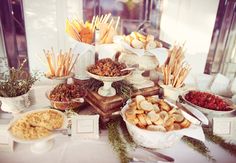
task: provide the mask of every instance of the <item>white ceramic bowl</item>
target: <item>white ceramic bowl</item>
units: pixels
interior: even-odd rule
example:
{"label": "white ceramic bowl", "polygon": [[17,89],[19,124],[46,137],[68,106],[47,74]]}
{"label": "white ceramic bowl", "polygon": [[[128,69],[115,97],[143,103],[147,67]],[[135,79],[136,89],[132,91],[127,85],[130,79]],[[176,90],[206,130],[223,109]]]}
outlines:
{"label": "white ceramic bowl", "polygon": [[31,150],[31,152],[39,154],[39,153],[43,153],[47,152],[52,149],[52,148],[54,144],[54,137],[60,133],[53,133],[45,137],[39,138],[40,139],[29,140],[21,139],[17,137],[14,136],[9,130],[12,125],[19,119],[31,113],[39,112],[41,111],[52,110],[58,113],[63,116],[64,120],[62,127],[58,129],[66,129],[67,123],[67,119],[65,115],[61,112],[53,109],[49,109],[45,108],[46,109],[38,109],[27,112],[17,116],[18,117],[14,117],[14,118],[10,123],[8,127],[8,132],[10,137],[15,141],[19,143],[24,143],[31,144],[30,148]]}
{"label": "white ceramic bowl", "polygon": [[137,144],[147,148],[151,148],[162,149],[170,147],[179,142],[181,138],[185,135],[204,141],[205,138],[201,126],[195,125],[192,123],[189,128],[187,128],[179,130],[170,131],[166,132],[156,131],[152,131],[144,129],[142,129],[131,123],[126,120],[125,112],[128,108],[128,103],[122,108],[121,113],[122,117],[126,124],[128,131],[132,137],[133,139]]}
{"label": "white ceramic bowl", "polygon": [[87,74],[91,77],[100,81],[107,82],[114,82],[123,80],[131,74],[131,71],[129,74],[122,76],[106,77],[108,76],[101,76],[93,74],[87,71]]}
{"label": "white ceramic bowl", "polygon": [[125,121],[128,131],[132,137],[135,142],[139,145],[149,148],[156,148],[161,149],[170,147],[179,141],[182,137],[182,135],[176,134],[173,132],[167,132],[151,131],[143,129],[140,128],[135,125],[134,125],[127,121],[124,112],[125,114],[126,109],[128,109],[128,107],[126,107],[122,109],[122,114],[121,112],[124,121]]}
{"label": "white ceramic bowl", "polygon": [[[186,91],[181,94],[181,95],[185,102],[186,102],[190,105],[194,107],[203,113],[207,115],[219,116],[222,115],[229,114],[235,111],[236,109],[234,109],[227,111],[219,111],[213,110],[206,108],[201,107],[196,105],[192,103],[187,100],[186,101],[185,95],[190,91]],[[224,100],[231,106],[233,106],[233,102],[227,99],[220,96],[214,94],[214,95],[219,97]],[[213,93],[209,92],[207,92],[211,94]]]}
{"label": "white ceramic bowl", "polygon": [[84,103],[84,99],[85,98],[81,97],[75,99],[71,99],[70,101],[65,102],[59,101],[55,101],[50,99],[50,94],[52,90],[47,90],[46,92],[46,96],[48,100],[49,100],[52,107],[59,110],[63,110],[61,111],[65,110],[78,108],[80,106]]}
{"label": "white ceramic bowl", "polygon": [[[64,120],[62,127],[58,129],[62,129],[66,128],[67,124],[67,118],[65,114],[60,111],[53,109],[44,108],[42,109],[37,109],[30,111],[26,112],[15,117],[14,118],[10,123],[8,128],[9,130],[11,126],[18,120],[28,115],[28,114],[35,113],[43,111],[51,110],[56,112],[62,116]],[[21,143],[35,143],[48,140],[53,138],[59,133],[55,134],[53,133],[45,137],[44,137],[38,139],[30,140],[21,139],[17,137],[15,137],[8,129],[8,132],[11,138],[15,141]]]}

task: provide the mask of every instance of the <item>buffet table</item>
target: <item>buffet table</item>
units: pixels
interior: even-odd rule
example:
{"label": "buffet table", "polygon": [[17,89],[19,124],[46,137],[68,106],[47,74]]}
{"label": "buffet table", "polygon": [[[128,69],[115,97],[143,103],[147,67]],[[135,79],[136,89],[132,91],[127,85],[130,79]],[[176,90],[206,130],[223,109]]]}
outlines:
{"label": "buffet table", "polygon": [[[118,163],[119,159],[109,143],[106,130],[100,130],[100,138],[96,140],[88,140],[72,139],[71,137],[62,135],[56,137],[54,146],[52,150],[46,153],[40,154],[35,154],[30,151],[30,144],[23,144],[15,143],[14,152],[0,152],[0,162],[9,163],[30,163],[32,162],[37,163],[46,162],[63,163],[65,162],[70,163],[77,162],[88,163],[92,162],[101,163]],[[170,148],[158,151],[173,158],[174,158],[176,163],[190,162],[209,162],[209,160],[198,153],[188,146],[182,141],[181,141],[174,146]],[[46,90],[52,86],[46,85],[34,86],[31,92],[31,100],[33,104],[30,109],[42,108],[50,105],[48,100],[46,99],[45,94]],[[205,142],[206,146],[210,148],[211,154],[216,160],[216,162],[232,163],[235,162],[236,157],[231,155],[220,147],[210,142]],[[146,154],[145,157],[149,157]],[[80,112],[83,114],[83,111]]]}

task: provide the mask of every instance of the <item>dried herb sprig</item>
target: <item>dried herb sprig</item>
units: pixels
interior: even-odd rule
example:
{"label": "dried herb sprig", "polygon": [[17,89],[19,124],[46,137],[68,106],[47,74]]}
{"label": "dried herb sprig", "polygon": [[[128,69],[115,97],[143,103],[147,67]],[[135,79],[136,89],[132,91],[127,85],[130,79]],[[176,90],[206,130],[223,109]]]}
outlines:
{"label": "dried herb sprig", "polygon": [[113,149],[118,155],[121,163],[127,163],[131,160],[130,159],[128,156],[127,147],[125,142],[122,138],[119,132],[119,123],[121,122],[117,121],[113,121],[109,122],[109,123],[107,127],[108,129],[108,135],[109,141],[111,144],[113,148]]}
{"label": "dried herb sprig", "polygon": [[198,152],[204,156],[208,159],[212,161],[217,161],[210,155],[210,151],[209,149],[202,141],[192,138],[185,136],[183,136],[182,140],[189,146],[194,149],[194,150]]}
{"label": "dried herb sprig", "polygon": [[31,74],[27,72],[23,69],[23,67],[27,60],[25,59],[16,70],[14,67],[9,69],[9,75],[6,80],[0,81],[0,96],[3,97],[14,97],[22,95],[28,92],[32,86],[39,78],[39,73]]}
{"label": "dried herb sprig", "polygon": [[216,144],[217,144],[227,151],[232,155],[236,156],[236,145],[229,142],[228,142],[221,137],[213,134],[212,128],[204,127],[203,126],[203,130],[207,139],[211,141]]}
{"label": "dried herb sprig", "polygon": [[122,119],[122,117],[119,118],[120,124],[119,122],[121,130],[124,138],[131,148],[133,148],[133,149],[137,147],[137,144],[136,144],[131,136],[128,131],[125,123]]}
{"label": "dried herb sprig", "polygon": [[130,99],[133,93],[133,92],[137,91],[137,89],[133,87],[134,86],[126,81],[122,80],[123,81],[114,82],[113,85],[116,90],[118,93],[118,94],[122,96],[125,100]]}
{"label": "dried herb sprig", "polygon": [[104,84],[100,81],[92,78],[90,79],[86,82],[81,85],[83,87],[85,88],[83,89],[88,89],[92,91],[98,91],[98,89]]}

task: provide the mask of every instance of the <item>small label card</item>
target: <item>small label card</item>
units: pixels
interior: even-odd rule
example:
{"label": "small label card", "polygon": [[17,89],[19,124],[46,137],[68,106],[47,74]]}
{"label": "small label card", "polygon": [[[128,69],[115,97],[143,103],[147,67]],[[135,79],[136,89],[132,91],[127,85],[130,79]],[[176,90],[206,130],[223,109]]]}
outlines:
{"label": "small label card", "polygon": [[79,115],[77,116],[73,116],[72,119],[72,137],[75,138],[93,139],[98,139],[99,137],[99,115]]}
{"label": "small label card", "polygon": [[230,138],[228,139],[236,140],[236,117],[216,117],[218,118],[213,118],[213,133],[217,135],[221,136],[225,138]]}
{"label": "small label card", "polygon": [[0,117],[0,151],[4,151],[13,152],[14,148],[14,143],[13,141],[9,136],[7,132],[8,126],[9,121],[10,123],[10,119],[1,119]]}

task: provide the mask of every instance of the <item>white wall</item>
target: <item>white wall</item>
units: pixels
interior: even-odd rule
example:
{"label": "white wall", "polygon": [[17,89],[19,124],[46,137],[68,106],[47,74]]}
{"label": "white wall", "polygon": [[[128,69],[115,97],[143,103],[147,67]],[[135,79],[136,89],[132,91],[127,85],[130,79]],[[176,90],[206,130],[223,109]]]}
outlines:
{"label": "white wall", "polygon": [[75,41],[68,36],[65,31],[65,23],[66,18],[76,15],[82,18],[82,0],[23,0],[26,32],[28,52],[30,67],[31,71],[34,70],[46,71],[47,67],[43,63],[41,60],[44,59],[43,49],[49,49],[53,47],[55,51],[63,50],[67,50],[71,47],[73,48]]}
{"label": "white wall", "polygon": [[182,43],[186,40],[186,49],[187,47],[186,55],[186,59],[192,67],[192,73],[203,73],[205,66],[209,49],[216,16],[219,0],[168,0],[170,1],[164,0],[164,4],[163,13],[161,20],[161,28],[160,39],[172,44],[176,41]]}
{"label": "white wall", "polygon": [[[220,0],[164,0],[165,5],[161,22],[161,29],[160,38],[165,41],[173,44],[175,41],[182,42],[186,41],[187,53],[186,59],[192,65],[192,72],[197,73],[202,73],[204,70],[211,39],[213,29],[219,1]],[[65,19],[76,14],[80,17],[82,17],[82,0],[23,0],[26,30],[28,51],[30,65],[30,69],[33,70],[37,69],[43,71],[47,69],[40,60],[38,56],[44,58],[42,49],[49,49],[52,47],[59,52],[60,49],[67,50],[71,47],[74,48],[75,41],[68,36],[65,31]]]}

